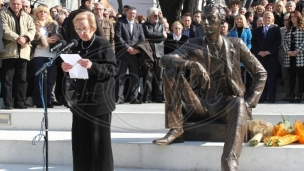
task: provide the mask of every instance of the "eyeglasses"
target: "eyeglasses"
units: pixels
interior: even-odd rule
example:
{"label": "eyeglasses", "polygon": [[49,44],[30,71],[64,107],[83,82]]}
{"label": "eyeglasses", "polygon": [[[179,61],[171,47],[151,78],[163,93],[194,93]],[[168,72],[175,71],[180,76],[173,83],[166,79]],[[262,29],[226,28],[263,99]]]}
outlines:
{"label": "eyeglasses", "polygon": [[154,15],[155,18],[159,17],[159,15]]}
{"label": "eyeglasses", "polygon": [[173,29],[178,29],[179,30],[183,28],[175,28]]}
{"label": "eyeglasses", "polygon": [[90,31],[90,29],[79,29],[75,30],[77,33],[86,33]]}
{"label": "eyeglasses", "polygon": [[94,8],[94,10],[99,11],[101,11],[105,9],[103,8]]}

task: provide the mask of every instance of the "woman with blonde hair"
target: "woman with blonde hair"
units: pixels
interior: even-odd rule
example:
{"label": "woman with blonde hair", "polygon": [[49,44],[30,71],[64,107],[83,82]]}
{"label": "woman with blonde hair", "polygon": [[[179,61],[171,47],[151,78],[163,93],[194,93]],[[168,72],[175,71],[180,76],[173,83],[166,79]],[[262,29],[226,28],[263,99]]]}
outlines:
{"label": "woman with blonde hair", "polygon": [[279,1],[275,3],[274,13],[274,17],[275,19],[274,24],[278,25],[280,27],[284,27],[284,17],[286,13],[286,9],[283,1]]}
{"label": "woman with blonde hair", "polygon": [[229,36],[232,37],[236,37],[241,38],[248,48],[250,51],[251,47],[251,40],[252,36],[250,28],[247,26],[247,22],[245,16],[243,15],[237,14],[239,15],[235,16],[234,25],[230,32]]}
{"label": "woman with blonde hair", "polygon": [[259,4],[256,8],[256,9],[253,21],[252,23],[252,27],[253,29],[257,27],[257,23],[256,23],[258,18],[263,17],[263,15],[265,11],[265,10],[264,6],[260,5]]}
{"label": "woman with blonde hair", "polygon": [[[34,15],[35,19],[34,21],[36,28],[36,32],[34,40],[31,42],[33,46],[31,51],[32,61],[33,68],[35,73],[48,61],[51,56],[50,50],[55,43],[63,37],[58,33],[58,26],[57,22],[53,20],[50,14],[48,7],[44,5],[39,5],[35,10]],[[42,77],[39,75],[34,78],[33,95],[33,101],[37,108],[41,108],[45,107],[42,102],[40,89],[42,85],[40,84]],[[54,64],[47,68],[47,103],[47,107],[52,108],[51,94],[52,90],[52,85],[53,81],[52,80],[54,68]]]}
{"label": "woman with blonde hair", "polygon": [[[291,103],[295,102],[300,103],[302,98],[302,94],[304,86],[304,22],[303,22],[301,13],[296,10],[292,12],[291,11],[289,18],[289,24],[287,28],[287,32],[285,32],[283,42],[284,49],[286,53],[285,59],[284,62],[284,67],[287,67],[289,71],[289,81],[290,101]],[[296,94],[295,95],[296,77],[298,78],[298,93]]]}
{"label": "woman with blonde hair", "polygon": [[[72,126],[72,140],[73,170],[76,171],[114,171],[112,150],[111,143],[111,121],[112,111],[115,110],[115,80],[114,78],[118,69],[114,52],[112,46],[108,40],[94,34],[97,28],[96,21],[93,13],[88,11],[77,14],[73,20],[74,27],[76,32],[80,38],[76,47],[71,49],[72,53],[79,54],[82,58],[77,63],[88,71],[88,79],[72,79],[70,89],[75,98],[67,99],[70,103],[71,111],[73,115]],[[73,67],[70,63],[63,62],[61,66],[64,72],[69,72]]]}
{"label": "woman with blonde hair", "polygon": [[[238,14],[239,15],[235,16],[234,25],[232,29],[229,34],[229,37],[234,37],[241,38],[249,50],[251,49],[251,41],[252,37],[251,30],[247,25],[247,23],[246,19],[244,15]],[[242,62],[240,65],[241,67],[241,71],[243,82],[245,85],[246,87],[247,82],[246,75],[246,71],[244,66]]]}

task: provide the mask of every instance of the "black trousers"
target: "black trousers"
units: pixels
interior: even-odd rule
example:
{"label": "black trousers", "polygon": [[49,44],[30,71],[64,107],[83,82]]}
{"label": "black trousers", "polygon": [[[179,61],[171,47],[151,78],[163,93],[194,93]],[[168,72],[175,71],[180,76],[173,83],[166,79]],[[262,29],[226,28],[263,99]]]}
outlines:
{"label": "black trousers", "polygon": [[294,93],[295,92],[296,82],[296,78],[298,78],[298,93],[301,94],[303,93],[304,85],[304,67],[296,67],[298,68],[291,70],[293,69],[289,69],[289,87],[290,93]]}
{"label": "black trousers", "polygon": [[268,96],[268,100],[275,100],[276,96],[277,77],[277,73],[267,73],[267,77],[266,84],[264,88],[263,92],[260,98],[260,99],[265,100]]}
{"label": "black trousers", "polygon": [[122,58],[118,59],[119,64],[118,81],[118,87],[119,85],[118,94],[118,100],[124,101],[125,100],[124,93],[125,81],[127,69],[129,68],[129,74],[131,78],[131,82],[129,88],[128,93],[130,97],[130,101],[135,100],[137,99],[139,86],[139,81],[140,83],[139,77],[139,73],[140,67],[138,57],[134,55],[130,55],[130,57],[128,58]]}
{"label": "black trousers", "polygon": [[111,143],[111,134],[110,130],[111,122],[111,117],[112,113],[105,114],[88,118],[84,116],[83,117],[73,112],[72,135],[72,140],[73,162],[73,171],[114,171],[113,157]]}
{"label": "black trousers", "polygon": [[147,66],[143,66],[142,64],[141,68],[143,76],[143,94],[142,99],[139,99],[143,101],[152,100],[151,94],[152,90],[153,70],[152,72],[153,68],[148,68]]}
{"label": "black trousers", "polygon": [[156,59],[155,63],[154,61],[154,65],[153,68],[154,66],[153,78],[153,82],[152,87],[153,85],[153,91],[152,89],[154,96],[154,98],[156,102],[161,101],[163,101],[164,97],[163,96],[163,82],[162,78],[163,72],[163,67],[162,69],[159,65],[159,59]]}
{"label": "black trousers", "polygon": [[[27,79],[26,81],[27,73],[27,60],[19,58],[12,58],[8,59],[3,59],[2,61],[3,77],[3,93],[4,105],[7,106],[13,106],[13,93],[13,86],[16,86],[16,88],[14,88],[16,91],[14,94],[14,104],[17,105],[21,105],[25,103],[26,94],[27,88]],[[13,81],[14,81],[14,85],[13,85]]]}

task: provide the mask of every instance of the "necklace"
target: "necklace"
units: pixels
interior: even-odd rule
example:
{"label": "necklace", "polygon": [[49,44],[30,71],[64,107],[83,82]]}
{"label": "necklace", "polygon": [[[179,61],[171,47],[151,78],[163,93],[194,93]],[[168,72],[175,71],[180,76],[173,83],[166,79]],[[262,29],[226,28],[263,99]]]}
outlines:
{"label": "necklace", "polygon": [[86,49],[86,50],[90,48],[94,41],[96,37],[95,38],[95,33],[93,36],[93,40],[91,42],[88,47],[85,48],[83,45],[83,41],[81,41],[81,45],[82,49]]}

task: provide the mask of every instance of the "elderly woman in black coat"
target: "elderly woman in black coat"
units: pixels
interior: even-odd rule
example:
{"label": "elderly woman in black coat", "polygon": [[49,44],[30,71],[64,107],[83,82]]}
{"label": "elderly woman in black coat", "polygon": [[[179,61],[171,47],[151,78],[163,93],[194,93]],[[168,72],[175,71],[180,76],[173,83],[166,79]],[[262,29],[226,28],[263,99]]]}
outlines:
{"label": "elderly woman in black coat", "polygon": [[188,38],[187,36],[183,35],[182,34],[183,27],[181,23],[179,21],[175,21],[172,25],[171,30],[172,28],[173,33],[169,35],[165,41],[164,55],[172,52],[177,49],[186,42],[187,42]]}
{"label": "elderly woman in black coat", "polygon": [[[94,14],[90,12],[83,12],[78,14],[77,14],[73,21],[76,31],[80,38],[78,42],[78,46],[72,49],[73,53],[77,53],[83,58],[77,62],[83,67],[87,69],[89,77],[88,79],[72,79],[71,85],[71,89],[75,90],[71,103],[71,110],[73,114],[72,135],[73,167],[75,171],[81,171],[86,170],[91,171],[95,170],[102,171],[113,171],[113,160],[111,144],[111,135],[110,131],[112,111],[115,109],[115,82],[114,77],[117,71],[117,64],[113,49],[109,41],[104,38],[95,35],[96,25]],[[73,66],[68,63],[64,62],[61,65],[64,72],[68,72]]]}

